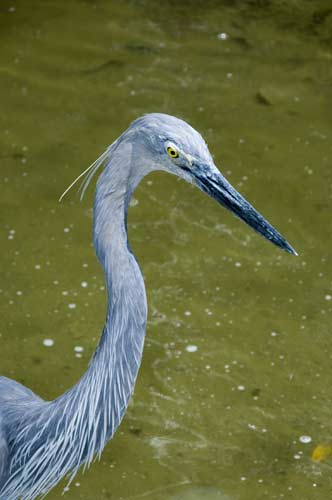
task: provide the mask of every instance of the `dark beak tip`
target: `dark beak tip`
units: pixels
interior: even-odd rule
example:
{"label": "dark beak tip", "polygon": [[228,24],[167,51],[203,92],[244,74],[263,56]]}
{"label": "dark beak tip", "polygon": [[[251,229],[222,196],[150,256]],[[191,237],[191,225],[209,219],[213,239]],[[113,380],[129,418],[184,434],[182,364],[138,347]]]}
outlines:
{"label": "dark beak tip", "polygon": [[295,249],[287,242],[285,242],[284,250],[290,254],[296,256],[298,256],[299,255]]}

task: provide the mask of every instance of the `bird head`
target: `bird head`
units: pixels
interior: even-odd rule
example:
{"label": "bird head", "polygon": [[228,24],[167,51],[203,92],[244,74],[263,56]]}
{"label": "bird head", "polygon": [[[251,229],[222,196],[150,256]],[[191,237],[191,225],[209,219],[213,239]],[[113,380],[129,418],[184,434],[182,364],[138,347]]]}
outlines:
{"label": "bird head", "polygon": [[136,134],[136,143],[141,144],[144,149],[144,164],[148,171],[161,170],[171,173],[193,184],[230,211],[264,237],[280,248],[292,254],[298,255],[292,247],[278,231],[230,184],[215,165],[207,145],[201,135],[185,121],[166,114],[153,113],[146,115],[134,121],[129,130]]}

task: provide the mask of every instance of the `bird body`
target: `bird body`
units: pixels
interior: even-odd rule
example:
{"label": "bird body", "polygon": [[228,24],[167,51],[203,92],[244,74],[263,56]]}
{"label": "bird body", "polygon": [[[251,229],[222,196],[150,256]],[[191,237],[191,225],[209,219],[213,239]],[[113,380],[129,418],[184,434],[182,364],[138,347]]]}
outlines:
{"label": "bird body", "polygon": [[199,134],[186,123],[174,117],[160,114],[150,114],[136,120],[105,152],[88,170],[83,193],[97,169],[106,164],[97,183],[94,205],[93,238],[97,256],[105,274],[108,304],[105,324],[98,344],[87,370],[77,384],[53,401],[44,401],[23,385],[4,377],[0,377],[0,500],[31,500],[48,492],[64,476],[70,474],[71,481],[81,464],[89,465],[96,455],[100,455],[106,443],[114,434],[124,415],[133,391],[142,356],[147,318],[147,303],[144,283],[141,271],[128,243],[126,219],[131,195],[142,178],[150,172],[157,169],[167,171],[196,184],[202,190],[207,192],[266,237],[289,252],[294,253],[290,246],[225,180],[215,166],[205,143]]}

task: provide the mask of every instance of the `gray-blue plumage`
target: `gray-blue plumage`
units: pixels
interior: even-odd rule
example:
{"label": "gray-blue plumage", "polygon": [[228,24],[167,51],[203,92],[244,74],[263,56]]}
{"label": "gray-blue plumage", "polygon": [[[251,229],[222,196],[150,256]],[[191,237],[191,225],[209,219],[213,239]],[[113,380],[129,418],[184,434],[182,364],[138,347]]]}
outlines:
{"label": "gray-blue plumage", "polygon": [[138,119],[84,172],[86,176],[82,190],[83,194],[96,171],[105,163],[104,169],[98,180],[94,204],[94,243],[97,255],[105,274],[108,302],[105,325],[98,345],[87,370],[77,384],[53,401],[44,401],[22,385],[5,377],[0,377],[0,500],[32,499],[47,492],[64,476],[68,474],[73,478],[81,464],[89,465],[96,455],[100,455],[106,443],[113,435],[124,415],[134,387],[143,351],[147,313],[146,295],[142,274],[128,243],[126,221],[130,197],[142,178],[153,170],[164,170],[195,184],[278,246],[291,253],[296,253],[282,236],[229,184],[216,167],[205,143],[200,134],[185,122],[174,117],[162,114],[149,114]]}

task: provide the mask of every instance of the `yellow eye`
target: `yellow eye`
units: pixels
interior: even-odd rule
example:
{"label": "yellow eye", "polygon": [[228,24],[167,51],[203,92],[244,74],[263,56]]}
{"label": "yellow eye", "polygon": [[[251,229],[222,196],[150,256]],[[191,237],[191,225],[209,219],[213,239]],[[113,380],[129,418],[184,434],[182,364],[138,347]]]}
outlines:
{"label": "yellow eye", "polygon": [[167,146],[167,151],[168,155],[172,158],[178,158],[179,156],[179,154],[177,150],[170,146],[168,148]]}

